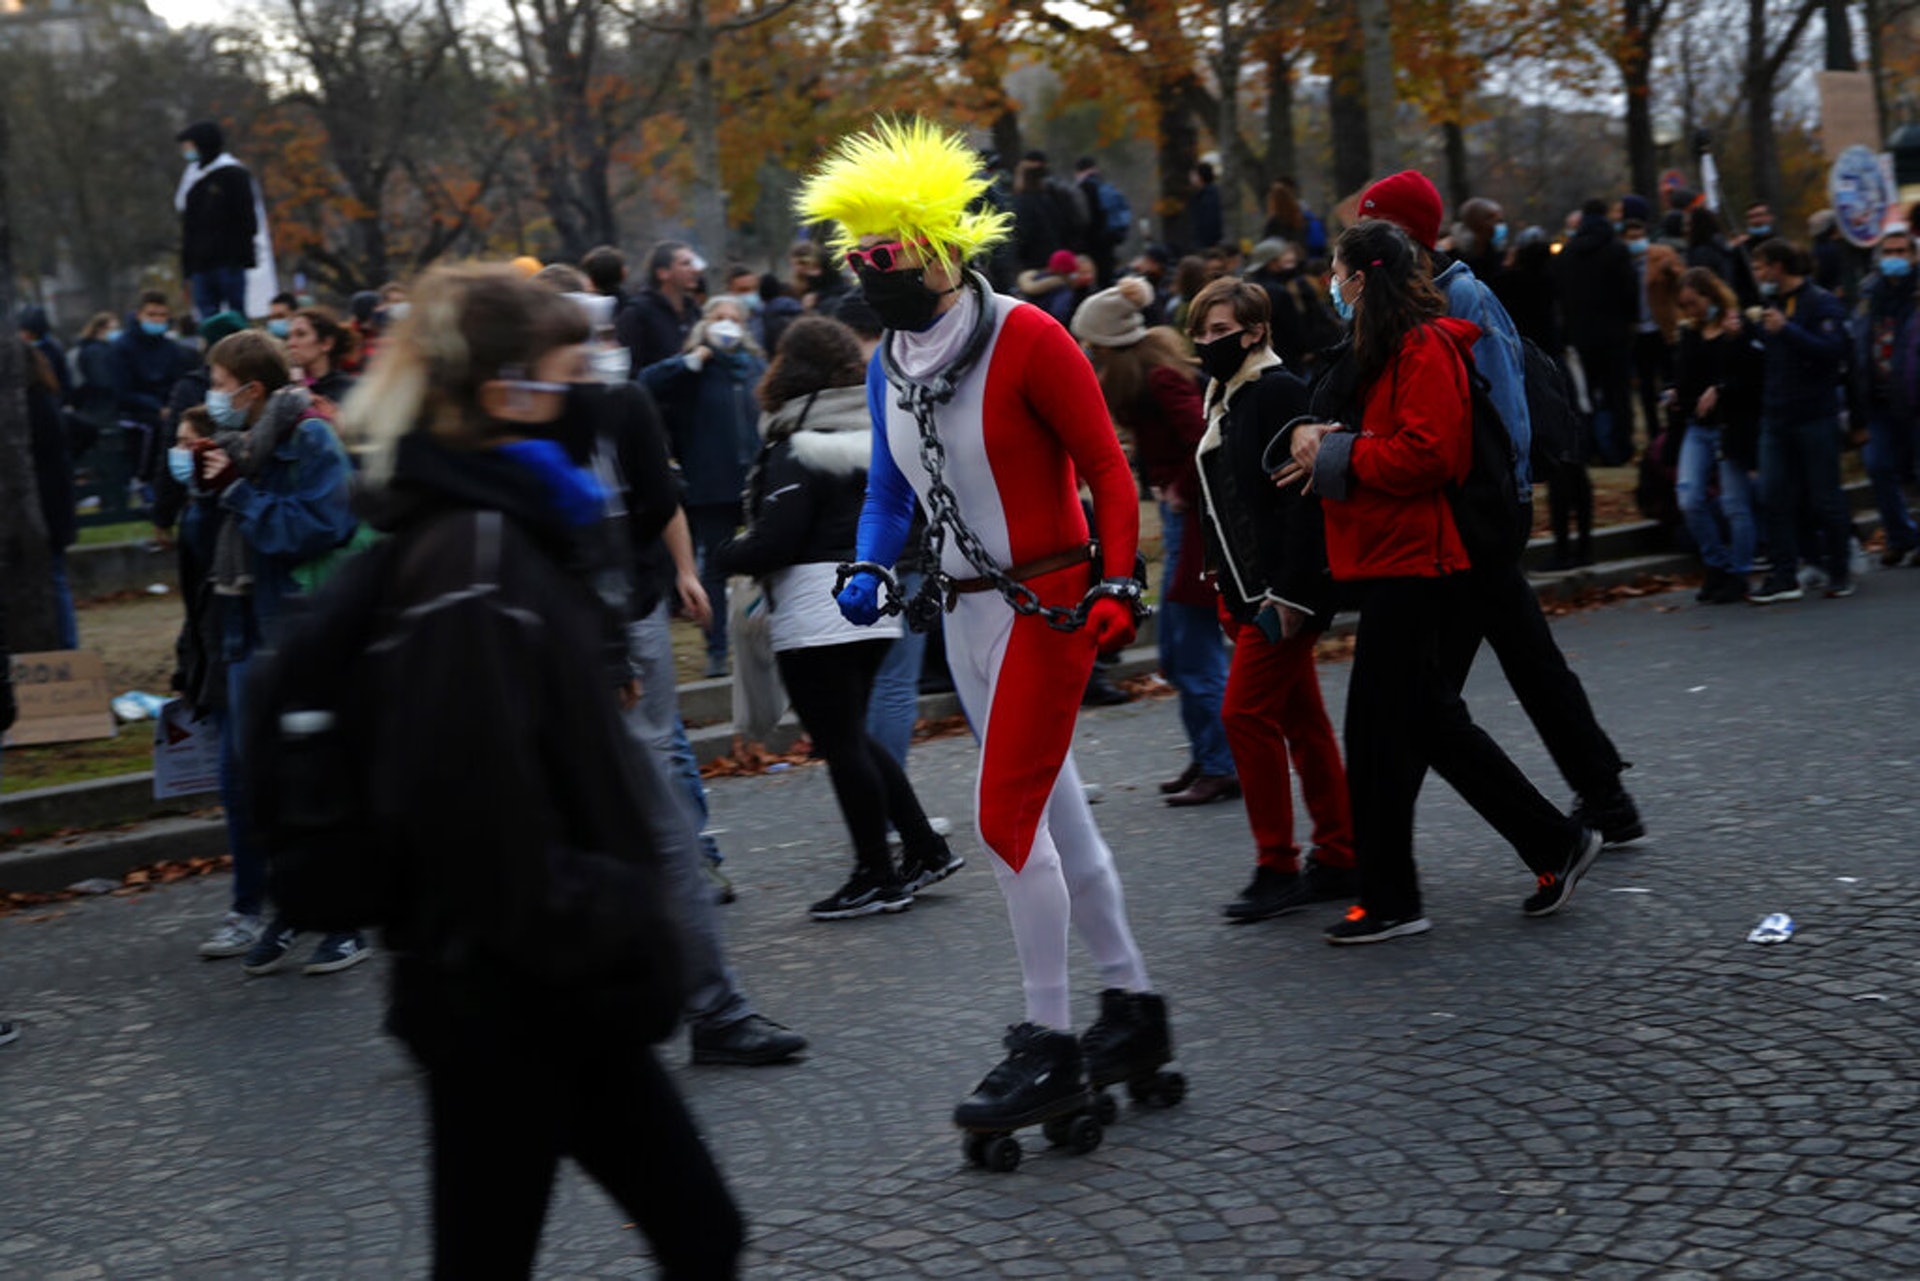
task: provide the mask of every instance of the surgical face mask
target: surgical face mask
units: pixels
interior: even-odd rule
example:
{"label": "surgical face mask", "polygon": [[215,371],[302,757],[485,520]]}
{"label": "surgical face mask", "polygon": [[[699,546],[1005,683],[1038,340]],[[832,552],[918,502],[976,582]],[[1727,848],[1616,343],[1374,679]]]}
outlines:
{"label": "surgical face mask", "polygon": [[107,330],[101,337],[104,342],[111,343],[118,341],[121,336],[123,331],[118,328]]}
{"label": "surgical face mask", "polygon": [[1223,384],[1231,380],[1244,364],[1249,350],[1244,344],[1245,331],[1237,331],[1195,346],[1203,369],[1209,377]]}
{"label": "surgical face mask", "polygon": [[1778,282],[1771,280],[1758,281],[1757,288],[1761,297],[1770,298],[1777,296],[1779,289]]}
{"label": "surgical face mask", "polygon": [[189,165],[198,164],[200,157],[196,147],[188,146],[183,149],[181,154],[184,161]]}
{"label": "surgical face mask", "polygon": [[232,393],[216,389],[207,391],[205,406],[209,415],[216,425],[229,430],[243,429],[247,422],[246,412],[234,406]]}
{"label": "surgical face mask", "polygon": [[1758,224],[1749,224],[1746,229],[1749,236],[1758,239],[1770,238],[1773,233],[1773,226],[1769,223],[1760,223]]}
{"label": "surgical face mask", "polygon": [[762,310],[763,304],[757,292],[745,292],[725,295],[750,314]]}
{"label": "surgical face mask", "polygon": [[183,486],[188,486],[193,478],[194,470],[194,455],[192,450],[184,447],[171,447],[167,453],[167,460],[169,473],[175,481]]}
{"label": "surgical face mask", "polygon": [[1624,242],[1630,253],[1635,256],[1643,255],[1647,252],[1649,242],[1641,238],[1628,239]]}
{"label": "surgical face mask", "polygon": [[1510,236],[1509,225],[1503,221],[1496,224],[1493,229],[1490,240],[1492,249],[1496,251],[1504,251],[1507,247]]}
{"label": "surgical face mask", "polygon": [[1337,315],[1342,322],[1350,322],[1353,318],[1355,306],[1344,297],[1343,287],[1347,280],[1352,280],[1351,275],[1344,280],[1337,278],[1330,278],[1328,290],[1331,303]]}
{"label": "surgical face mask", "polygon": [[605,345],[592,350],[589,359],[594,378],[603,383],[612,384],[627,381],[631,374],[632,359],[630,351],[622,345]]}
{"label": "surgical face mask", "polygon": [[170,322],[141,321],[140,323],[142,331],[151,336],[158,337],[165,336],[170,330]]}
{"label": "surgical face mask", "polygon": [[1887,256],[1880,259],[1879,268],[1881,274],[1889,279],[1901,279],[1910,276],[1913,270],[1913,263],[1909,258],[1898,256]]}
{"label": "surgical face mask", "polygon": [[915,332],[925,330],[934,320],[942,295],[925,286],[923,268],[911,268],[883,271],[860,265],[856,269],[866,299],[888,330]]}
{"label": "surgical face mask", "polygon": [[266,324],[267,331],[275,338],[286,339],[290,333],[290,319],[269,319]]}
{"label": "surgical face mask", "polygon": [[717,351],[730,352],[740,347],[745,335],[743,327],[736,321],[724,318],[710,323],[707,332],[708,338]]}

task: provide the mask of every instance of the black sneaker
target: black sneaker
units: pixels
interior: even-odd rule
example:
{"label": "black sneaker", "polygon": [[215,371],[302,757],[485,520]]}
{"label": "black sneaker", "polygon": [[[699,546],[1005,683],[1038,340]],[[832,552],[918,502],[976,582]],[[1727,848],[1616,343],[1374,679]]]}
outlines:
{"label": "black sneaker", "polygon": [[812,905],[808,912],[814,920],[840,920],[881,913],[898,913],[912,907],[913,897],[898,880],[881,881],[862,870],[856,870],[847,883],[832,895]]}
{"label": "black sneaker", "polygon": [[317,947],[304,967],[303,973],[313,976],[335,973],[352,967],[368,959],[372,953],[359,932],[343,932],[327,935]]}
{"label": "black sneaker", "polygon": [[1748,598],[1750,602],[1759,605],[1798,600],[1805,594],[1796,577],[1770,574],[1759,589],[1751,593]]}
{"label": "black sneaker", "polygon": [[1723,604],[1742,603],[1750,600],[1750,587],[1745,574],[1729,573],[1711,596],[1706,599],[1708,604]]}
{"label": "black sneaker", "polygon": [[276,972],[286,964],[290,958],[298,933],[275,919],[260,935],[243,957],[241,968],[249,976],[262,976]]}
{"label": "black sneaker", "polygon": [[1712,603],[1728,577],[1726,571],[1710,566],[1706,568],[1702,584],[1695,597],[1697,603]]}
{"label": "black sneaker", "polygon": [[1554,914],[1569,902],[1578,883],[1601,851],[1603,836],[1597,831],[1583,827],[1579,831],[1566,863],[1559,872],[1539,874],[1537,891],[1524,901],[1523,910],[1527,916],[1540,917]]}
{"label": "black sneaker", "polygon": [[1235,900],[1222,909],[1223,916],[1236,923],[1248,923],[1268,919],[1305,908],[1316,900],[1311,883],[1307,877],[1297,872],[1287,873],[1263,865],[1258,867],[1252,881]]}
{"label": "black sneaker", "polygon": [[902,880],[904,890],[911,895],[948,878],[965,866],[964,858],[953,852],[945,840],[937,837],[935,846],[922,854],[907,854],[902,861]]}
{"label": "black sneaker", "polygon": [[1348,912],[1345,918],[1325,932],[1326,941],[1334,945],[1351,945],[1383,942],[1394,938],[1427,932],[1432,926],[1426,917],[1380,918],[1371,916],[1357,903]]}
{"label": "black sneaker", "polygon": [[750,1014],[744,1018],[716,1027],[696,1023],[690,1031],[691,1063],[698,1065],[730,1065],[759,1066],[783,1062],[804,1051],[808,1044],[805,1037],[757,1014]]}
{"label": "black sneaker", "polygon": [[955,1107],[954,1122],[960,1128],[980,1130],[1012,1130],[1041,1120],[1087,1095],[1080,1043],[1071,1034],[1030,1023],[1012,1026],[1003,1042],[1008,1052],[1006,1059],[989,1071],[970,1096]]}
{"label": "black sneaker", "polygon": [[1616,783],[1612,790],[1593,800],[1577,795],[1570,817],[1581,826],[1601,832],[1605,846],[1626,845],[1645,836],[1645,827],[1629,794]]}

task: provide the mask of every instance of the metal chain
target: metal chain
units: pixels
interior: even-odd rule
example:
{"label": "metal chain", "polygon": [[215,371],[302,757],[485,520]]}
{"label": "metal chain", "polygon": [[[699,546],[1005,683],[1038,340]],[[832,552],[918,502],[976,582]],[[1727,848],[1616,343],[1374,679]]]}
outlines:
{"label": "metal chain", "polygon": [[914,383],[901,388],[900,407],[913,414],[921,438],[920,461],[929,478],[927,528],[922,547],[923,561],[930,567],[922,592],[941,593],[947,576],[939,569],[945,538],[950,530],[956,547],[978,575],[986,579],[1019,615],[1040,615],[1054,630],[1075,631],[1085,623],[1093,592],[1076,607],[1045,606],[1035,591],[1006,572],[961,515],[957,497],[944,479],[945,451],[933,417],[934,389]]}

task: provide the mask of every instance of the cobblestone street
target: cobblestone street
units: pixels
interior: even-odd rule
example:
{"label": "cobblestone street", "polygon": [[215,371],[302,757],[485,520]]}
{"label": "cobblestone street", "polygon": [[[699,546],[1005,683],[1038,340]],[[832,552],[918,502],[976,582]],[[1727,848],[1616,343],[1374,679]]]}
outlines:
{"label": "cobblestone street", "polygon": [[[1251,845],[1239,804],[1170,811],[1152,787],[1184,764],[1176,704],[1165,698],[1083,715],[1077,749],[1082,774],[1104,789],[1095,813],[1121,862],[1135,931],[1172,1013],[1189,1098],[1171,1111],[1126,1111],[1093,1154],[1073,1157],[1025,1133],[1028,1161],[1007,1176],[967,1168],[948,1113],[999,1054],[999,1036],[1021,1013],[1018,971],[1001,899],[967,825],[974,749],[959,739],[916,747],[912,771],[930,812],[953,817],[970,865],[902,915],[820,925],[803,910],[842,876],[846,842],[822,768],[715,783],[715,824],[742,897],[725,911],[735,965],[758,1008],[814,1040],[805,1063],[774,1069],[687,1068],[684,1035],[663,1048],[750,1221],[747,1276],[792,1278],[1102,1276],[1902,1278],[1920,1274],[1920,673],[1920,571],[1873,572],[1852,600],[1709,610],[1679,591],[1560,619],[1555,628],[1625,756],[1650,839],[1604,855],[1564,915],[1529,921],[1518,907],[1533,885],[1520,861],[1436,779],[1420,811],[1420,853],[1431,934],[1371,948],[1331,949],[1319,938],[1338,906],[1239,928],[1217,914],[1251,872]],[[201,963],[193,949],[225,907],[223,877],[0,919],[0,1013],[21,1023],[21,1040],[0,1051],[0,1274],[36,1278],[421,1276],[429,1245],[421,1104],[408,1060],[381,1030],[385,957],[333,978],[243,978],[235,962]],[[542,1277],[649,1276],[652,1267],[610,1203],[570,1166],[557,1187],[540,1256]],[[1467,691],[1475,713],[1549,795],[1567,796],[1488,655]],[[1746,931],[1775,910],[1799,923],[1784,947],[1747,944]],[[1348,669],[1320,669],[1337,722]],[[1093,976],[1080,965],[1075,1017],[1092,1017]]]}

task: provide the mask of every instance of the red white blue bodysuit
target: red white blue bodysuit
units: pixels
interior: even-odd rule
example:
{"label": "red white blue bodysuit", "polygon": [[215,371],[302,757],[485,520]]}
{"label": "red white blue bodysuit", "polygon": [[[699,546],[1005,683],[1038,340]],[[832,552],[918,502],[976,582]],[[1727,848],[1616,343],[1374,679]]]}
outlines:
{"label": "red white blue bodysuit", "polygon": [[[1097,653],[1089,628],[1060,632],[1038,615],[1019,615],[997,591],[960,594],[943,627],[954,685],[982,750],[975,797],[976,826],[1007,901],[1023,972],[1029,1021],[1069,1029],[1067,938],[1070,924],[1090,950],[1105,987],[1148,991],[1144,965],[1130,931],[1113,857],[1092,819],[1070,750],[1078,708]],[[1085,545],[1090,537],[1077,486],[1084,479],[1093,496],[1100,559],[1027,579],[1046,606],[1077,606],[1097,577],[1126,578],[1133,573],[1139,521],[1137,491],[1091,366],[1063,327],[1043,310],[1007,297],[963,287],[961,301],[923,333],[890,333],[894,365],[910,378],[926,379],[952,364],[972,330],[983,296],[995,325],[986,346],[933,416],[945,453],[944,480],[957,498],[960,514],[1001,567],[1012,569]],[[916,495],[926,504],[930,486],[915,415],[900,406],[876,356],[867,383],[875,437],[857,559],[891,566],[902,550]],[[977,574],[948,537],[940,569],[957,579]]]}

